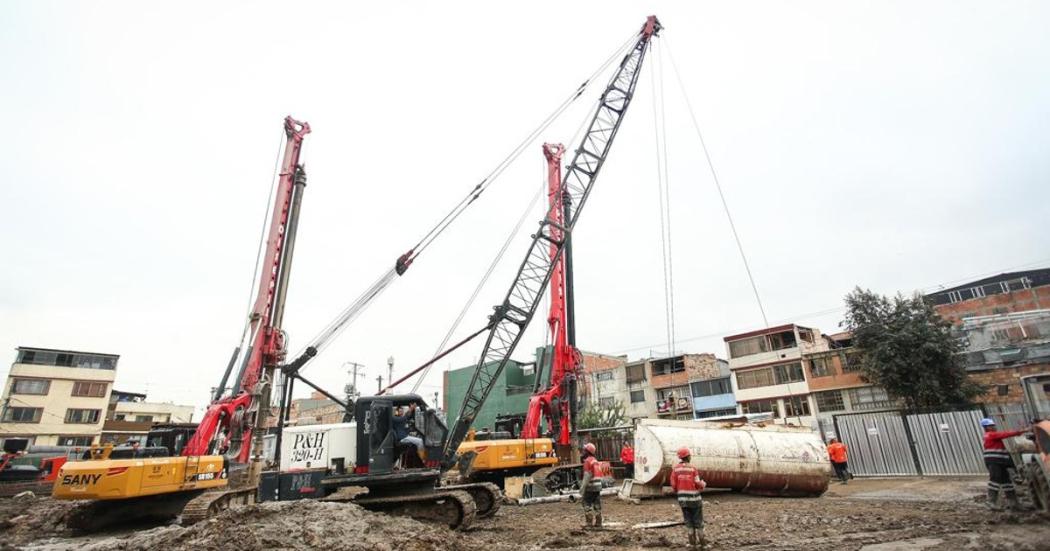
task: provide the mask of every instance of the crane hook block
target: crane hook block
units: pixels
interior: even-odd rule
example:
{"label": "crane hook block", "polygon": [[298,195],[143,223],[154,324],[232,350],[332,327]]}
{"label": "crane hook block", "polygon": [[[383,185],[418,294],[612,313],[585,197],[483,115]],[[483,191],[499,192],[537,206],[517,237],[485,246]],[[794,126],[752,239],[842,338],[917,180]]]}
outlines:
{"label": "crane hook block", "polygon": [[398,258],[395,265],[395,269],[396,273],[400,276],[404,274],[413,262],[412,256],[414,252],[413,248]]}

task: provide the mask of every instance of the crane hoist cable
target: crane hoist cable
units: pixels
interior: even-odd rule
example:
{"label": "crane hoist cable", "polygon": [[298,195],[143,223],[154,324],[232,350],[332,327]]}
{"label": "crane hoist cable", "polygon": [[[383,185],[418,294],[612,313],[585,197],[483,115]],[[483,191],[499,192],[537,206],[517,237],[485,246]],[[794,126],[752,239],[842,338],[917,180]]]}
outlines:
{"label": "crane hoist cable", "polygon": [[626,51],[633,46],[635,39],[633,35],[619,47],[581,84],[486,176],[476,185],[435,225],[407,252],[400,256],[393,267],[377,278],[372,285],[334,319],[296,355],[294,359],[282,368],[286,375],[295,373],[327,346],[383,292],[398,276],[402,275],[427,247],[432,243],[471,205],[479,198],[520,155],[532,143],[585,92],[596,79]]}
{"label": "crane hoist cable", "polygon": [[733,236],[739,252],[765,326],[769,328],[769,322],[746,255],[729,209],[724,193],[701,131],[682,78],[675,60],[670,42],[664,37],[664,43],[666,44],[669,58],[692,122],[697,135],[714,183],[719,196]]}
{"label": "crane hoist cable", "polygon": [[674,356],[675,343],[673,279],[671,237],[670,192],[667,164],[666,121],[662,71],[660,71],[660,50],[657,46],[660,41],[653,41],[653,61],[650,65],[650,77],[652,89],[652,102],[654,141],[655,145],[659,219],[661,243],[663,285],[665,305],[665,324],[667,351],[668,356]]}
{"label": "crane hoist cable", "polygon": [[[422,373],[413,385],[412,392],[416,393],[434,363],[434,359],[449,353],[445,348],[483,288],[514,238],[519,232],[525,220],[541,196],[547,192],[547,163],[542,162],[543,174],[541,180],[542,184],[524,211],[510,234],[472,294],[437,349],[433,358],[424,365]],[[594,106],[585,115],[569,143],[574,143],[587,126],[598,106]],[[388,385],[385,390],[397,385],[400,381]],[[549,335],[544,331],[545,337]]]}
{"label": "crane hoist cable", "polygon": [[[520,232],[521,228],[533,210],[544,190],[539,188],[521,215],[487,269],[440,344],[434,353],[434,357],[440,356],[472,306],[511,244],[513,240]],[[412,387],[412,393],[416,393],[434,363],[431,361],[422,372]],[[392,381],[387,388],[394,386]]]}

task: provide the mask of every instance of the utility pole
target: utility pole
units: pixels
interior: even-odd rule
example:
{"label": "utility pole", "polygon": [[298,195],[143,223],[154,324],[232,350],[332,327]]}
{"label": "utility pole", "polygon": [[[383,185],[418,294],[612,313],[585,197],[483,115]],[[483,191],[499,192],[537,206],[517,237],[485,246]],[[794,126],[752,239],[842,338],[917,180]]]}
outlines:
{"label": "utility pole", "polygon": [[383,379],[381,373],[377,378],[378,387],[377,389],[377,393],[382,391],[383,387],[382,383]]}
{"label": "utility pole", "polygon": [[439,394],[436,390],[433,395],[434,396],[433,400],[434,408],[439,410],[444,409],[439,406],[438,397]]}
{"label": "utility pole", "polygon": [[394,357],[390,356],[387,360],[388,370],[388,384],[391,384],[393,381],[393,377]]}
{"label": "utility pole", "polygon": [[[351,366],[349,373],[351,376],[351,382],[344,388],[348,402],[355,400],[361,395],[357,388],[357,381],[359,376],[363,376],[364,365],[353,361],[346,361],[343,365],[344,369],[347,366]],[[360,369],[362,373],[358,373]]]}

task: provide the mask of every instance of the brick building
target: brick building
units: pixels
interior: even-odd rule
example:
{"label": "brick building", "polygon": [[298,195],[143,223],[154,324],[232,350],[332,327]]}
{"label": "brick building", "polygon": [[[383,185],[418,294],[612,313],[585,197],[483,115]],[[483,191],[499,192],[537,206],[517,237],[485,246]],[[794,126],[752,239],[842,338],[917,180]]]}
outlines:
{"label": "brick building", "polygon": [[964,347],[964,362],[971,379],[982,385],[986,390],[980,401],[987,405],[1020,404],[1023,400],[1019,380],[1023,376],[1050,372],[1050,309],[966,318],[954,329]]}
{"label": "brick building", "polygon": [[944,318],[956,324],[968,317],[986,316],[1043,309],[1050,309],[1050,268],[1005,273],[928,294],[925,296],[934,305],[934,309]]}

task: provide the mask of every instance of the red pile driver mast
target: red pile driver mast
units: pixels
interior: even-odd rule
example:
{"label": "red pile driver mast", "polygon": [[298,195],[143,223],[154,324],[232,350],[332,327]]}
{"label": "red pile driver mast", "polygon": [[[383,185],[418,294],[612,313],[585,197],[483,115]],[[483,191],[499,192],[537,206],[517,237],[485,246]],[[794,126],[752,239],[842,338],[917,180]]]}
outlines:
{"label": "red pile driver mast", "polygon": [[580,362],[580,356],[574,345],[575,335],[572,314],[571,245],[566,241],[564,254],[559,257],[557,242],[565,238],[564,226],[572,197],[565,192],[561,178],[561,160],[566,148],[561,144],[543,144],[543,151],[548,163],[548,185],[549,211],[552,217],[550,255],[554,262],[550,282],[551,301],[548,322],[552,345],[549,386],[531,397],[521,436],[523,438],[538,438],[542,436],[540,426],[542,420],[546,420],[549,433],[559,447],[570,446],[575,432],[576,400],[576,383]]}
{"label": "red pile driver mast", "polygon": [[[268,403],[274,368],[284,360],[286,353],[284,333],[281,329],[300,207],[306,183],[306,174],[299,160],[303,138],[310,132],[309,124],[286,117],[284,127],[287,139],[267,235],[264,255],[261,259],[257,293],[248,322],[248,345],[242,357],[239,348],[235,351],[209,406],[196,431],[183,450],[183,456],[222,454],[239,463],[247,463],[251,452],[252,435],[261,425]],[[239,356],[243,358],[229,394],[225,390],[233,367]]]}

